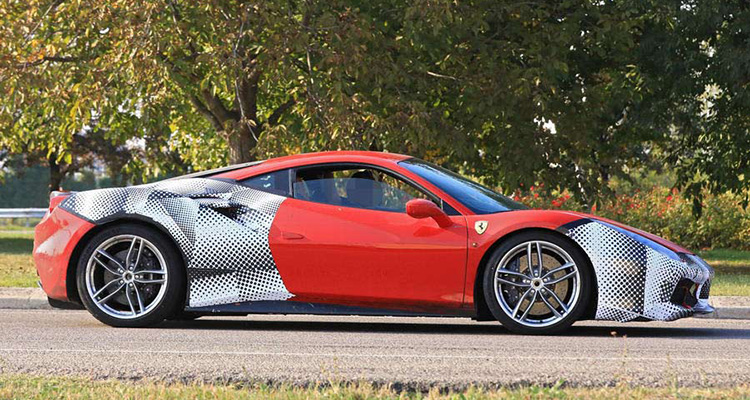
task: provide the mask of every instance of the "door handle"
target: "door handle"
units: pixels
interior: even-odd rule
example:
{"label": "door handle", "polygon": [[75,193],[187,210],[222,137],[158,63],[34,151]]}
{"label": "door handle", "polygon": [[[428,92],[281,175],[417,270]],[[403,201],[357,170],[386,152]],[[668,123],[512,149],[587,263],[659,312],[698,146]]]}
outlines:
{"label": "door handle", "polygon": [[283,239],[292,240],[296,240],[305,239],[304,235],[298,233],[290,232],[282,232],[282,237]]}

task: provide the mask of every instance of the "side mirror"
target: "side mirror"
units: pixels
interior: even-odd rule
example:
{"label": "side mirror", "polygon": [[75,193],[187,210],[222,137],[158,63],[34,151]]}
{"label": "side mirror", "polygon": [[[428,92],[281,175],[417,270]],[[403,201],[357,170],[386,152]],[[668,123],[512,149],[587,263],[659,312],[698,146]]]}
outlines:
{"label": "side mirror", "polygon": [[406,203],[406,213],[410,216],[417,219],[432,218],[437,222],[440,227],[445,228],[452,226],[453,223],[446,213],[431,201],[424,199],[412,199]]}

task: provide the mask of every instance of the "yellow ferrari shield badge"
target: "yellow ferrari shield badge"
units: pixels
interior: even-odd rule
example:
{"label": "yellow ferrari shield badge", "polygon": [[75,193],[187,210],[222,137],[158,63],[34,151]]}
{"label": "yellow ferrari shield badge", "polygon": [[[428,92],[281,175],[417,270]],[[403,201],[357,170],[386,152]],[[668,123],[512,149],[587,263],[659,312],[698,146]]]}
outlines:
{"label": "yellow ferrari shield badge", "polygon": [[476,221],[474,226],[477,233],[481,235],[482,234],[485,232],[488,226],[488,221]]}

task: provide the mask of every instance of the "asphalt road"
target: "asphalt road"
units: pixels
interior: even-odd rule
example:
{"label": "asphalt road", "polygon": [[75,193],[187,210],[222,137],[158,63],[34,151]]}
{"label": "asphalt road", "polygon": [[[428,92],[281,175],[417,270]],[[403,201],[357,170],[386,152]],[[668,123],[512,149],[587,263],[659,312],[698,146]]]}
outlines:
{"label": "asphalt road", "polygon": [[460,388],[473,383],[489,386],[504,384],[553,384],[559,380],[575,386],[611,385],[620,382],[657,386],[672,385],[677,380],[681,386],[726,386],[750,382],[750,321],[688,319],[669,323],[636,323],[628,324],[589,322],[576,324],[566,336],[530,337],[510,334],[496,323],[477,323],[467,319],[274,316],[204,318],[191,322],[168,322],[152,329],[114,329],[98,323],[84,311],[0,310],[0,368],[3,372],[41,374],[69,374],[99,378],[279,382],[306,384],[331,380],[366,380],[378,383],[395,383],[396,387],[424,389],[429,386]]}

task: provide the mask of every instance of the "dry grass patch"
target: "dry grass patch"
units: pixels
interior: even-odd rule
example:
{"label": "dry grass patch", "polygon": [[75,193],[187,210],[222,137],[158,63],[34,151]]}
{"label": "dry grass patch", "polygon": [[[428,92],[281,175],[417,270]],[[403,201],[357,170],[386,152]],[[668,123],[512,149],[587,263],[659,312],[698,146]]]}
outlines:
{"label": "dry grass patch", "polygon": [[96,381],[79,378],[49,377],[33,377],[21,375],[0,375],[0,399],[191,399],[331,399],[512,399],[740,399],[750,397],[750,387],[693,389],[679,388],[632,388],[624,386],[605,388],[527,387],[523,388],[490,390],[478,388],[472,388],[457,392],[442,392],[435,390],[425,393],[396,391],[388,387],[377,387],[367,383],[349,384],[327,383],[317,387],[304,388],[287,386],[249,385],[191,384],[169,384],[157,382],[142,382]]}

